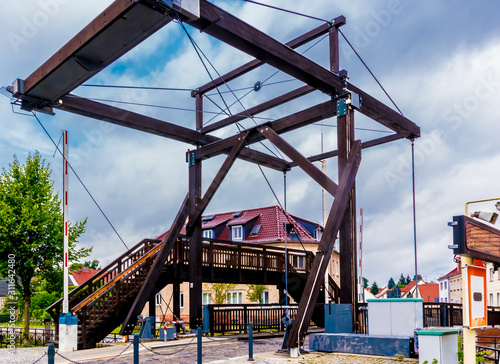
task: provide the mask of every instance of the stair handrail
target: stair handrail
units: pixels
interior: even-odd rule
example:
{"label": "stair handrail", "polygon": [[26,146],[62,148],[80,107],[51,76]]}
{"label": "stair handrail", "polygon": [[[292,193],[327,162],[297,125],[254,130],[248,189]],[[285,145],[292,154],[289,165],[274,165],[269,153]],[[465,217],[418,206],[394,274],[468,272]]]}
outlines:
{"label": "stair handrail", "polygon": [[[99,272],[95,275],[91,277],[79,286],[74,289],[69,293],[70,303],[74,300],[76,295],[80,293],[85,289],[88,289],[89,286],[98,282],[118,268],[118,264],[122,265],[125,261],[121,260],[124,258],[130,258],[139,251],[147,246],[147,243],[160,245],[158,244],[162,242],[160,240],[150,239],[144,239],[110,263]],[[61,298],[46,309],[47,312],[51,313],[57,309],[58,307],[62,305],[62,298]],[[114,268],[115,264],[117,266]]]}

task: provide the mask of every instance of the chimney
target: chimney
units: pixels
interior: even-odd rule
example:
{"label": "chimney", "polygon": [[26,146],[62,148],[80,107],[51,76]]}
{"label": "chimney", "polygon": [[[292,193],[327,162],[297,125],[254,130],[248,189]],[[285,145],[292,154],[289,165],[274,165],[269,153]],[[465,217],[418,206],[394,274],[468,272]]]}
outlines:
{"label": "chimney", "polygon": [[84,266],[81,268],[82,272],[89,272],[89,267],[88,266]]}

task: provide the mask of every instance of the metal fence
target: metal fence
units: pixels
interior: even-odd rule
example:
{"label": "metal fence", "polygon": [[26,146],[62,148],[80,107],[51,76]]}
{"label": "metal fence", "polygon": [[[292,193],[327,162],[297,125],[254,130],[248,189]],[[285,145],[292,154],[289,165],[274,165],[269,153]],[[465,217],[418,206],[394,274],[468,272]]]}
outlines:
{"label": "metal fence", "polygon": [[294,319],[297,312],[298,305],[290,305],[286,306],[282,305],[262,304],[223,305],[210,304],[206,306],[206,312],[208,312],[208,330],[211,335],[218,333],[224,334],[230,332],[236,332],[241,333],[247,331],[248,323],[252,322],[254,331],[267,331],[274,330],[279,331],[283,330],[283,326],[281,320],[283,318],[285,310],[288,306],[290,318]]}
{"label": "metal fence", "polygon": [[[30,329],[29,338],[30,345],[39,346],[44,346],[51,342],[55,341],[55,329],[45,329],[33,328],[35,329]],[[10,345],[13,339],[16,344],[23,344],[24,330],[20,328],[0,327],[0,347]]]}

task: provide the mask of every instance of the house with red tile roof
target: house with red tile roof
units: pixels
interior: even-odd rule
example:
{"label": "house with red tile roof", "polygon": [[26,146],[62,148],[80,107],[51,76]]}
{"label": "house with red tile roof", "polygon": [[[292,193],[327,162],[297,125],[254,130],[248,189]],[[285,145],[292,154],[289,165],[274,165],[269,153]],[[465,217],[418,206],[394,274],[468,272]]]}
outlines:
{"label": "house with red tile roof", "polygon": [[[286,242],[287,248],[310,251],[315,253],[323,231],[323,227],[316,223],[285,212],[278,206],[264,207],[238,211],[226,212],[202,216],[202,236],[208,239],[215,239],[259,245],[267,245],[275,247],[284,247]],[[252,303],[246,298],[248,285],[238,284],[228,291],[226,303],[237,304]],[[166,304],[172,296],[172,288],[169,284],[156,297],[157,316],[171,317],[167,312],[170,306]],[[180,298],[181,316],[187,317],[189,310],[189,288],[187,282],[182,284]],[[339,253],[335,250],[330,261],[329,273],[340,287]],[[279,303],[279,292],[276,287],[268,286],[267,291],[263,293],[263,303]],[[213,295],[212,284],[203,284],[203,304],[213,303]],[[306,252],[303,259],[299,256],[294,257],[297,261],[292,262],[297,266],[305,263]],[[168,230],[155,238],[162,241],[168,232]],[[183,235],[186,231],[185,225],[179,234]]]}
{"label": "house with red tile roof", "polygon": [[69,284],[72,286],[79,286],[86,281],[101,271],[99,270],[89,269],[89,267],[84,266],[80,269],[75,271],[70,271],[69,274]]}
{"label": "house with red tile roof", "polygon": [[460,267],[458,266],[452,270],[438,279],[439,287],[439,301],[447,303],[448,302],[452,302],[450,298],[450,277],[453,277],[460,273]]}

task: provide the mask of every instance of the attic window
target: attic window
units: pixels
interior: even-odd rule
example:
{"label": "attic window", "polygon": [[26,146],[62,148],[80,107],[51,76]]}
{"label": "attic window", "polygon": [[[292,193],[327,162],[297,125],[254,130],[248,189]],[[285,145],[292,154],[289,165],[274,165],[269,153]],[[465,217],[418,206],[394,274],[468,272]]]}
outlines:
{"label": "attic window", "polygon": [[297,229],[295,225],[297,225],[294,223],[287,223],[286,225],[286,229],[287,233],[290,238],[290,240],[299,240],[300,238],[300,236]]}
{"label": "attic window", "polygon": [[255,225],[251,231],[250,234],[250,236],[254,236],[258,235],[258,234],[262,227],[262,225]]}
{"label": "attic window", "polygon": [[239,212],[235,212],[233,217],[236,218],[240,217],[242,215],[242,211],[237,211]]}
{"label": "attic window", "polygon": [[202,222],[205,223],[211,221],[215,218],[215,215],[206,215],[208,216],[203,216],[202,218]]}

